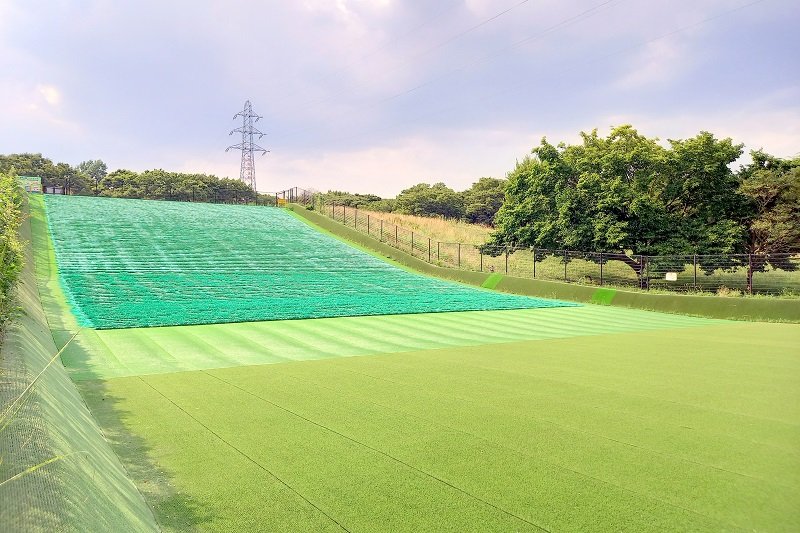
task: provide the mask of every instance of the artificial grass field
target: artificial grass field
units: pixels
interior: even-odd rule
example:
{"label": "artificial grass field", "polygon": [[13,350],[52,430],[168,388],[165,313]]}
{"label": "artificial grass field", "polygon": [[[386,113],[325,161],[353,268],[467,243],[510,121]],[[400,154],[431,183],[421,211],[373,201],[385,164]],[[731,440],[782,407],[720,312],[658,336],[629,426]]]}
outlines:
{"label": "artificial grass field", "polygon": [[800,526],[800,393],[800,335],[796,326],[769,324],[717,324],[704,327],[578,337],[163,374],[80,381],[77,385],[166,529],[182,530],[192,525],[219,531],[280,530],[422,531],[611,530],[652,531],[731,530],[796,531]]}
{"label": "artificial grass field", "polygon": [[[62,358],[91,410],[165,530],[264,531],[575,531],[753,530],[796,531],[800,526],[800,334],[798,325],[726,322],[598,306],[564,308],[368,317],[81,332]],[[38,284],[51,328],[61,344],[77,327],[60,292],[40,213],[32,212]]]}
{"label": "artificial grass field", "polygon": [[64,291],[80,326],[102,329],[368,315],[571,306],[576,304],[515,295],[490,292],[409,272],[311,228],[284,209],[252,206],[49,195],[43,200]]}

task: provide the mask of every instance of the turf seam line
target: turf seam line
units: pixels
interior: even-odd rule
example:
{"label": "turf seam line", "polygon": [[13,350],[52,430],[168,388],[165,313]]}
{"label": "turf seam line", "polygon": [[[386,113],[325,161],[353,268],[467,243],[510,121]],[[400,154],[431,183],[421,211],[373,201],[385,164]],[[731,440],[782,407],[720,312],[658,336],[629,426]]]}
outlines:
{"label": "turf seam line", "polygon": [[221,441],[275,479],[295,494],[345,531],[351,533],[346,527],[307,498],[301,493],[271,471],[225,439],[205,424],[164,394],[141,376],[137,376],[141,381],[177,408],[187,416],[193,420]]}
{"label": "turf seam line", "polygon": [[538,524],[532,522],[475,495],[433,474],[408,463],[383,451],[351,437],[325,425],[314,421],[302,415],[225,380],[218,376],[206,371],[202,372],[228,385],[271,405],[309,423],[339,436],[358,445],[384,456],[415,471],[431,478],[445,485],[494,509],[547,533],[552,533],[550,530]]}
{"label": "turf seam line", "polygon": [[[502,449],[521,454],[531,458],[539,460],[554,467],[564,469],[574,473],[643,497],[650,500],[659,502],[671,507],[677,508],[710,520],[713,520],[731,527],[737,527],[719,519],[659,498],[577,470],[531,455],[523,450],[511,447],[491,439],[463,429],[456,428],[396,407],[388,406],[351,392],[346,394],[353,398],[414,418],[425,421],[434,425],[456,432],[468,435]],[[581,433],[627,446],[660,456],[687,462],[694,465],[706,467],[750,479],[767,483],[774,483],[770,480],[753,476],[676,456],[602,435],[537,417],[530,417],[535,420],[574,432]],[[286,374],[300,382],[339,393],[334,389],[292,374]],[[407,384],[382,378],[376,378],[402,386]],[[775,483],[776,486],[791,490],[793,487],[780,483]],[[463,401],[469,401],[469,399],[456,396],[451,397]],[[353,372],[373,379],[370,375]]]}
{"label": "turf seam line", "polygon": [[[533,416],[529,418],[560,428],[588,435],[660,456],[726,473],[744,478],[772,484],[785,488],[793,488],[793,487],[767,479],[706,463],[695,461],[689,458],[673,455],[646,447],[616,439],[605,435],[585,430],[569,425],[561,424],[551,420]],[[404,387],[410,387],[419,392],[420,388],[406,382],[399,382],[346,368],[342,368],[342,370],[364,376],[372,379],[386,381]],[[471,398],[455,395],[451,397],[463,402],[472,403]],[[726,434],[713,433],[718,436],[727,437]],[[749,440],[748,441],[762,446],[764,444]],[[643,417],[635,417],[645,420],[650,420]],[[569,382],[562,382],[573,384]]]}
{"label": "turf seam line", "polygon": [[[718,518],[706,515],[700,512],[618,484],[571,468],[563,465],[532,456],[523,451],[508,447],[502,444],[461,429],[451,427],[404,411],[367,400],[367,401],[386,408],[412,417],[421,419],[451,430],[475,437],[476,439],[483,440],[495,446],[537,459],[547,464],[599,482],[643,497],[650,500],[659,502],[665,505],[679,509],[733,528],[741,528],[733,524],[728,523]],[[690,460],[681,458],[601,435],[561,424],[545,419],[531,417],[534,419],[561,428],[589,435],[651,453],[660,456],[675,459],[699,466],[706,467],[749,479],[770,483],[770,480],[765,479]],[[409,385],[404,382],[399,382],[347,369],[343,370],[374,379],[385,381],[399,385]],[[470,402],[469,398],[458,396],[451,396],[457,400]],[[778,482],[776,486],[783,488],[793,488]],[[291,374],[287,374],[299,381],[304,380]]]}

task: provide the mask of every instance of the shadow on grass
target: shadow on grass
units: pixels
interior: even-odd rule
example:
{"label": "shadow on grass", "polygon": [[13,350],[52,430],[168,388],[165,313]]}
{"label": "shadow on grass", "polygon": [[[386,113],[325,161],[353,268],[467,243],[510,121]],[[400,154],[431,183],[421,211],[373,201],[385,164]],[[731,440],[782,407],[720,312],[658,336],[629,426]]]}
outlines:
{"label": "shadow on grass", "polygon": [[[188,531],[212,520],[213,515],[189,495],[175,489],[172,476],[151,459],[151,449],[146,440],[134,433],[127,421],[134,415],[121,406],[124,399],[111,395],[104,379],[92,372],[87,365],[82,365],[82,381],[73,381],[113,450],[152,510],[160,527],[166,530]],[[37,204],[31,208],[31,241],[39,295],[53,339],[58,349],[62,348],[78,328],[77,322],[71,312],[59,282],[55,264],[55,258],[42,205]],[[79,334],[68,347],[70,361],[85,362],[89,357],[90,344]]]}
{"label": "shadow on grass", "polygon": [[[133,431],[129,421],[135,414],[123,407],[124,399],[111,393],[105,380],[96,375],[92,376],[90,371],[83,367],[82,374],[86,379],[74,382],[108,441],[137,487],[153,510],[157,521],[164,530],[185,531],[195,529],[199,526],[212,520],[213,516],[202,503],[175,488],[172,475],[151,458],[151,447],[147,441]],[[73,360],[89,356],[86,346],[80,342],[80,334],[70,347],[71,356]]]}

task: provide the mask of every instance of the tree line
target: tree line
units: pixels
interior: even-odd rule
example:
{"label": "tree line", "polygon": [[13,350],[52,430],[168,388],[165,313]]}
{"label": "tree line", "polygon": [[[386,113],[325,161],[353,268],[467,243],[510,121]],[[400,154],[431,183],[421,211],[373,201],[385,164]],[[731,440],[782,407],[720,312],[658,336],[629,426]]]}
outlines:
{"label": "tree line", "polygon": [[40,154],[25,153],[21,154],[0,155],[0,172],[12,173],[22,176],[41,176],[43,186],[64,188],[69,194],[80,195],[90,195],[125,198],[156,199],[168,199],[186,201],[217,201],[221,202],[260,199],[263,195],[254,198],[254,194],[248,186],[238,179],[222,178],[209,174],[170,172],[159,169],[136,172],[124,169],[108,172],[106,164],[101,160],[86,160],[74,166],[62,162],[56,163]]}
{"label": "tree line", "polygon": [[[751,162],[733,171],[732,164],[743,154],[743,145],[703,132],[692,138],[660,144],[657,138],[648,138],[629,125],[616,127],[604,138],[596,131],[581,133],[581,143],[553,145],[545,138],[502,179],[482,177],[465,191],[456,191],[442,183],[420,183],[402,191],[394,198],[382,198],[376,195],[331,191],[319,194],[323,202],[379,211],[465,220],[495,227],[486,251],[513,246],[651,255],[696,254],[780,254],[800,251],[800,157],[781,159],[759,150],[751,152]],[[239,180],[200,174],[149,170],[139,173],[122,169],[109,173],[102,160],[90,160],[74,165],[55,163],[39,154],[0,155],[0,172],[42,176],[44,185],[67,187],[71,193],[132,198],[149,198],[204,201],[227,201],[251,197],[253,193]]]}
{"label": "tree line", "polygon": [[324,203],[385,212],[394,212],[412,215],[464,220],[471,223],[493,225],[495,215],[503,203],[506,179],[483,177],[466,190],[458,192],[440,182],[432,184],[420,183],[402,191],[394,199],[384,199],[376,195],[351,193],[339,191],[330,191],[320,195]]}
{"label": "tree line", "polygon": [[665,147],[655,138],[648,138],[629,125],[616,127],[604,138],[596,131],[581,133],[581,143],[553,145],[545,138],[502,179],[482,178],[465,191],[457,192],[442,183],[422,183],[402,191],[395,199],[382,199],[373,195],[328,192],[324,200],[355,207],[417,215],[460,219],[494,226],[495,230],[485,248],[486,253],[511,247],[531,247],[659,256],[681,254],[775,254],[800,252],[800,157],[782,159],[758,150],[750,152],[752,162],[735,170],[731,166],[743,154],[743,146],[703,131],[693,138],[669,141]]}

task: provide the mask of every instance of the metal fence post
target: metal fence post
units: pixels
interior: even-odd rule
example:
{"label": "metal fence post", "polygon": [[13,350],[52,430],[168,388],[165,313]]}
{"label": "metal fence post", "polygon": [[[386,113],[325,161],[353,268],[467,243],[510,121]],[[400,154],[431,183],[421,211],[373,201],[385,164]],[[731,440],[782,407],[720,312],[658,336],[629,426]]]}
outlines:
{"label": "metal fence post", "polygon": [[693,290],[697,292],[697,254],[693,254]]}
{"label": "metal fence post", "polygon": [[412,230],[411,235],[411,253],[413,257],[414,251],[414,233]]}
{"label": "metal fence post", "polygon": [[537,254],[536,247],[534,247],[533,250],[533,277],[535,280],[536,276],[536,268]]}
{"label": "metal fence post", "polygon": [[459,269],[461,266],[461,243],[458,243],[458,256],[457,265]]}
{"label": "metal fence post", "polygon": [[395,247],[399,248],[398,239],[398,227],[395,223]]}
{"label": "metal fence post", "polygon": [[343,205],[343,216],[342,223],[345,224],[346,224],[346,205]]}
{"label": "metal fence post", "polygon": [[602,251],[599,255],[600,259],[600,285],[602,286],[604,283],[604,267],[603,258],[603,254]]}
{"label": "metal fence post", "polygon": [[505,252],[505,273],[508,274],[508,264],[509,252],[509,248],[507,245]]}
{"label": "metal fence post", "polygon": [[429,236],[428,241],[428,261],[430,264],[431,260],[431,239]]}
{"label": "metal fence post", "polygon": [[479,248],[480,258],[480,271],[483,272],[483,257],[482,248]]}
{"label": "metal fence post", "polygon": [[437,241],[437,261],[439,261],[441,260],[440,253],[440,246],[441,242],[439,241]]}
{"label": "metal fence post", "polygon": [[647,289],[649,284],[645,280],[645,274],[646,276],[645,267],[645,263],[644,256],[640,255],[639,254],[640,272],[640,288]]}
{"label": "metal fence post", "polygon": [[753,287],[752,289],[753,271],[752,254],[748,253],[748,265],[747,280],[747,284],[748,294],[752,295]]}
{"label": "metal fence post", "polygon": [[383,232],[384,234],[383,227],[383,219],[380,219],[380,234],[379,239],[382,243],[383,241]]}
{"label": "metal fence post", "polygon": [[567,254],[568,254],[567,250],[564,250],[564,281],[566,281],[568,280],[567,273]]}
{"label": "metal fence post", "polygon": [[371,235],[370,230],[370,216],[368,213],[367,218],[367,234],[370,235]]}

